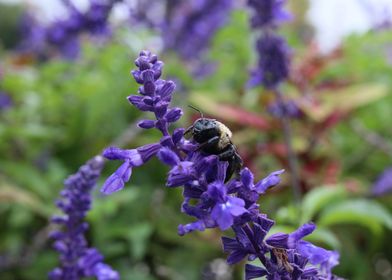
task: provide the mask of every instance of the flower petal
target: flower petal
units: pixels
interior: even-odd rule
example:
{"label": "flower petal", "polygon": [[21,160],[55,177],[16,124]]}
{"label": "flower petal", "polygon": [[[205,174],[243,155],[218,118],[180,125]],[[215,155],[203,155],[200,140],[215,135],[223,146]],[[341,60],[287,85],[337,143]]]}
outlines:
{"label": "flower petal", "polygon": [[211,218],[216,221],[218,225],[221,230],[225,230],[229,228],[233,225],[233,220],[234,220],[232,215],[227,207],[223,204],[217,203],[214,207],[211,213]]}
{"label": "flower petal", "polygon": [[253,185],[254,177],[250,170],[248,168],[244,168],[241,172],[240,175],[241,181],[245,188],[246,187],[248,189],[252,189],[250,188],[254,186]]}
{"label": "flower petal", "polygon": [[280,181],[280,177],[278,176],[284,172],[284,170],[278,170],[280,171],[276,171],[270,174],[265,178],[258,182],[255,186],[256,190],[260,193],[264,193],[267,189],[273,186],[278,184]]}
{"label": "flower petal", "polygon": [[246,264],[245,269],[245,279],[248,280],[258,278],[260,278],[268,274],[268,272],[264,269],[250,264]]}
{"label": "flower petal", "polygon": [[162,147],[158,153],[157,155],[160,160],[164,163],[171,166],[174,166],[178,164],[180,160],[178,156],[173,151],[166,147]]}

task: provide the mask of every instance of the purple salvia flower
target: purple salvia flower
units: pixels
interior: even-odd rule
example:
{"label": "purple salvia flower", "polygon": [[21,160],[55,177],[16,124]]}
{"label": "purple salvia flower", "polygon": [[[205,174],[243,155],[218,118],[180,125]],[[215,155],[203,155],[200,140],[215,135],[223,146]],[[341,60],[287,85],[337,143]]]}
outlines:
{"label": "purple salvia flower", "polygon": [[101,191],[106,194],[110,194],[117,191],[121,190],[124,186],[126,182],[128,182],[132,173],[132,168],[143,165],[147,161],[158,152],[161,147],[162,146],[158,143],[151,144],[145,145],[136,149],[124,150],[114,147],[109,147],[104,151],[103,156],[111,160],[124,160],[124,162],[105,182],[103,186]]}
{"label": "purple salvia flower", "polygon": [[290,234],[278,233],[273,235],[269,237],[266,241],[267,244],[273,247],[279,248],[292,249],[296,248],[296,246],[299,240],[300,240],[307,235],[311,234],[315,229],[317,227],[312,223],[308,223],[310,224],[305,224],[298,228],[297,230]]}
{"label": "purple salvia flower", "polygon": [[273,27],[284,21],[290,20],[292,17],[290,13],[284,10],[284,5],[287,0],[248,0],[248,4],[252,9],[254,13],[251,19],[251,26],[254,28],[262,28]]}
{"label": "purple salvia flower", "polygon": [[65,18],[56,20],[47,25],[40,24],[30,16],[24,16],[22,19],[22,28],[25,38],[21,45],[22,49],[31,52],[35,52],[40,55],[44,54],[47,50],[57,50],[65,59],[75,59],[79,55],[80,47],[79,36],[83,33],[100,36],[109,34],[108,17],[114,5],[117,0],[105,0],[101,1],[95,0],[90,0],[90,4],[87,10],[83,12],[78,10],[72,2],[73,1],[62,1],[65,6],[67,12]]}
{"label": "purple salvia flower", "polygon": [[205,193],[213,204],[211,212],[211,218],[217,223],[221,230],[225,230],[229,228],[233,225],[234,218],[240,216],[248,211],[244,208],[245,204],[244,200],[240,198],[228,195],[226,186],[224,183],[228,163],[222,163],[218,165],[217,180],[212,183],[208,185],[208,189]]}
{"label": "purple salvia flower", "polygon": [[249,82],[250,86],[255,86],[261,84],[267,88],[274,88],[288,77],[289,73],[289,49],[287,45],[285,40],[281,37],[273,34],[265,34],[257,40],[256,47],[258,54],[259,58],[257,68],[253,72],[252,70],[251,78]]}
{"label": "purple salvia flower", "polygon": [[[107,148],[102,155],[111,160],[120,160],[124,161],[120,168],[107,179],[102,188],[102,193],[109,194],[121,190],[126,182],[129,181],[132,172],[132,168],[143,164],[149,160],[152,156],[156,155],[163,146],[168,146],[172,147],[181,140],[183,131],[178,131],[173,137],[173,139],[169,136],[168,125],[175,122],[184,114],[180,108],[169,108],[169,102],[174,91],[175,87],[174,82],[160,79],[163,67],[163,63],[154,55],[147,51],[142,51],[139,56],[135,61],[135,65],[139,68],[131,72],[136,82],[140,84],[138,92],[141,95],[132,95],[128,97],[129,102],[140,110],[153,112],[157,120],[143,120],[138,123],[138,126],[145,129],[157,128],[162,132],[163,136],[160,142],[146,145],[136,149],[124,150],[114,147]],[[176,185],[183,175],[177,176],[174,169],[171,174],[174,183],[167,185],[174,186]],[[180,163],[178,158],[177,161],[180,165],[177,168],[191,172],[191,166],[186,163]]]}
{"label": "purple salvia flower", "polygon": [[23,51],[25,50],[29,52],[35,53],[41,55],[44,51],[45,47],[46,35],[46,31],[45,27],[38,23],[36,19],[31,15],[26,13],[22,15],[20,23],[20,28],[23,40],[20,44],[19,48]]}
{"label": "purple salvia flower", "polygon": [[203,61],[202,56],[209,46],[214,35],[224,24],[229,18],[233,5],[233,0],[217,0],[213,1],[203,0],[197,0],[193,1],[173,1],[173,5],[168,5],[166,19],[162,25],[162,36],[165,50],[173,50],[181,57],[191,62],[190,65],[193,70],[200,77],[204,76],[211,71],[213,67]]}
{"label": "purple salvia flower", "polygon": [[289,49],[284,39],[274,33],[274,29],[277,27],[278,23],[288,19],[290,15],[282,9],[286,1],[284,0],[249,0],[248,4],[253,11],[253,15],[251,18],[251,27],[256,30],[262,30],[261,34],[256,43],[256,49],[259,57],[257,66],[251,73],[251,77],[248,83],[251,88],[260,84],[269,89],[275,88],[289,76]]}
{"label": "purple salvia flower", "polygon": [[319,265],[319,270],[321,274],[327,279],[332,279],[333,276],[331,271],[333,267],[339,264],[339,253],[336,251],[331,251],[314,245],[309,242],[301,240],[297,245],[297,251],[303,256],[307,258],[311,264],[315,265]]}
{"label": "purple salvia flower", "polygon": [[390,193],[392,193],[392,168],[390,167],[386,169],[385,169],[373,185],[373,186],[371,191],[373,195],[378,196],[384,195]]}
{"label": "purple salvia flower", "polygon": [[78,172],[68,178],[65,182],[65,187],[61,194],[61,199],[56,202],[57,206],[65,213],[61,216],[54,216],[51,222],[62,226],[62,230],[52,232],[51,237],[55,240],[54,247],[60,254],[60,266],[49,273],[49,278],[59,280],[74,280],[86,277],[90,277],[94,276],[98,279],[115,280],[119,279],[119,274],[109,266],[103,263],[103,256],[94,248],[89,248],[84,233],[87,230],[88,226],[84,219],[91,206],[91,192],[95,185],[98,179],[105,161],[101,156],[97,156],[89,161],[80,168]]}
{"label": "purple salvia flower", "polygon": [[[246,280],[264,276],[268,279],[322,279],[334,264],[335,255],[314,250],[310,253],[304,249],[311,248],[301,240],[315,229],[315,225],[311,223],[306,223],[290,234],[278,233],[267,237],[268,233],[275,222],[259,211],[258,199],[271,187],[279,183],[283,170],[276,171],[254,184],[254,176],[248,168],[242,168],[239,178],[233,178],[226,182],[226,171],[229,164],[225,161],[220,161],[217,155],[206,154],[198,149],[198,144],[184,138],[184,128],[179,128],[170,133],[169,126],[180,118],[182,114],[182,110],[178,108],[170,108],[170,100],[175,87],[173,82],[160,79],[163,64],[156,56],[144,50],[135,62],[138,69],[132,72],[135,81],[140,84],[138,95],[129,96],[128,100],[139,110],[153,112],[156,120],[142,120],[137,126],[147,129],[156,128],[163,134],[159,142],[128,150],[111,147],[104,151],[104,155],[107,159],[124,161],[118,170],[108,178],[101,190],[107,194],[120,190],[129,179],[133,167],[142,165],[149,159],[156,155],[159,160],[170,167],[166,183],[166,187],[182,187],[184,199],[180,211],[196,219],[188,224],[178,226],[178,234],[183,235],[195,231],[203,231],[208,228],[219,228],[224,231],[232,227],[235,237],[222,237],[223,248],[229,255],[227,260],[230,265],[245,259],[252,261],[258,258],[264,267],[259,267],[249,264],[246,268]],[[321,254],[322,258],[317,255]]]}

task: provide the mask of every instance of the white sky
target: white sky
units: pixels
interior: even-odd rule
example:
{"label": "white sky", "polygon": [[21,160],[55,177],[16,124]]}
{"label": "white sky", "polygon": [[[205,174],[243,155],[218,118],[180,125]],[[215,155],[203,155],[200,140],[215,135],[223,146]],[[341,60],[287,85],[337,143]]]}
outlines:
{"label": "white sky", "polygon": [[323,51],[328,51],[336,47],[345,35],[353,33],[364,33],[372,27],[381,23],[384,19],[388,18],[392,23],[392,0],[310,0],[311,4],[308,14],[308,19],[317,30],[316,39]]}
{"label": "white sky", "polygon": [[[316,40],[319,44],[322,51],[327,52],[331,50],[338,45],[342,38],[346,35],[355,32],[360,33],[365,32],[370,28],[381,21],[381,18],[388,17],[392,21],[392,0],[309,0],[311,5],[308,14],[308,20],[316,27]],[[35,7],[37,12],[42,14],[44,18],[53,18],[62,14],[62,6],[60,0],[0,0],[0,2],[17,3],[25,3],[32,7]],[[88,0],[72,0],[76,5],[82,8],[87,6]],[[115,11],[116,15],[120,17],[125,17],[124,10],[119,7]],[[132,0],[127,0],[127,2],[132,2]]]}

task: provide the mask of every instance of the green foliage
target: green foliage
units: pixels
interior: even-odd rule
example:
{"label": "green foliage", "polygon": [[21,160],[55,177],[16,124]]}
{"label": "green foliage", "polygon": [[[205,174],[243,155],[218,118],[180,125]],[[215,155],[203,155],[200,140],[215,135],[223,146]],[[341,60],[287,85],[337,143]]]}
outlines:
{"label": "green foliage", "polygon": [[376,240],[382,232],[384,226],[391,230],[392,228],[392,215],[384,208],[379,204],[375,202],[363,199],[356,199],[354,200],[348,200],[334,205],[326,209],[321,215],[319,221],[320,226],[327,226],[343,224],[349,224],[351,223],[363,226],[370,230]]}
{"label": "green foliage", "polygon": [[340,186],[327,186],[323,187],[319,187],[307,193],[307,194],[303,199],[301,207],[301,213],[302,213],[300,222],[303,223],[313,219],[320,211],[330,205],[342,200],[347,196],[345,190]]}

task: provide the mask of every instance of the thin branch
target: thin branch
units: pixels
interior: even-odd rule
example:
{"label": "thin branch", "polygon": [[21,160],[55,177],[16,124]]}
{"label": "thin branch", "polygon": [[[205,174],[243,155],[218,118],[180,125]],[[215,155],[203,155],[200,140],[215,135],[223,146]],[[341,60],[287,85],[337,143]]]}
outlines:
{"label": "thin branch", "polygon": [[129,125],[123,132],[121,135],[120,135],[115,139],[113,141],[109,146],[114,146],[123,148],[125,146],[130,142],[137,136],[138,136],[143,129],[139,128],[137,125],[137,123],[146,118],[142,116],[136,120]]}
{"label": "thin branch", "polygon": [[[281,118],[284,139],[288,155],[289,167],[291,174],[291,183],[294,196],[296,202],[299,203],[301,199],[301,193],[299,177],[298,160],[292,146],[292,135],[291,131],[290,120],[285,113]],[[283,99],[282,94],[277,88],[274,92],[276,100],[279,104],[285,104]]]}
{"label": "thin branch", "polygon": [[363,124],[357,120],[352,120],[350,124],[354,132],[358,134],[360,137],[371,145],[382,151],[392,157],[392,144],[388,142],[388,141],[378,134],[370,130],[363,126]]}

